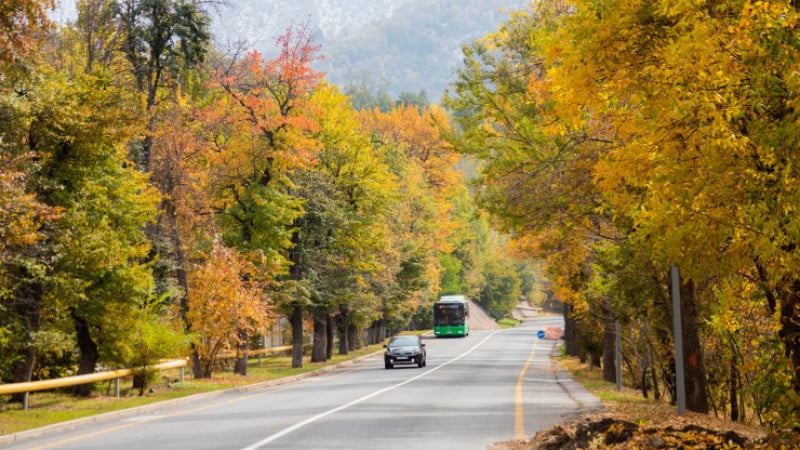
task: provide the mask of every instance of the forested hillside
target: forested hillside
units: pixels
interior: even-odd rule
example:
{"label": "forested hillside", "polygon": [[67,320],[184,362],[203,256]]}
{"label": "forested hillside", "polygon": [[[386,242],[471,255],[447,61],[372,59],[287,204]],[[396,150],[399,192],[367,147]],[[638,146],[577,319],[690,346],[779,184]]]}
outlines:
{"label": "forested hillside", "polygon": [[[526,6],[528,2],[523,0],[353,0],[342,1],[318,0],[230,0],[226,2],[206,2],[217,6],[210,10],[212,36],[218,47],[224,50],[241,41],[247,42],[247,46],[271,57],[275,55],[274,41],[291,25],[308,24],[321,48],[320,52],[325,58],[314,63],[313,68],[326,74],[328,80],[343,88],[349,83],[367,81],[377,90],[384,89],[393,100],[402,92],[417,92],[424,90],[431,101],[437,102],[461,60],[461,46],[475,40],[496,29],[498,25],[508,18],[508,12]],[[75,0],[65,0],[56,18],[62,20],[77,17]]]}

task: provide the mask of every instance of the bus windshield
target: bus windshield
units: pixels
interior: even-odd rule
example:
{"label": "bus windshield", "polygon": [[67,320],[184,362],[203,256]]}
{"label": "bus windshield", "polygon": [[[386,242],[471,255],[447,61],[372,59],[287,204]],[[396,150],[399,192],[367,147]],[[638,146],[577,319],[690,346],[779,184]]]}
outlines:
{"label": "bus windshield", "polygon": [[434,310],[434,324],[438,326],[460,326],[465,324],[465,312],[463,304],[437,304]]}

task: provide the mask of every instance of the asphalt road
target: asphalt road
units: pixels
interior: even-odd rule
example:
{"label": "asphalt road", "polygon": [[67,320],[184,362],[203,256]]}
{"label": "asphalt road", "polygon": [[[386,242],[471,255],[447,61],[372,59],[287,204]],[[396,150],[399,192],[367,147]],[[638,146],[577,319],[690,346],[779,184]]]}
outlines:
{"label": "asphalt road", "polygon": [[16,435],[17,441],[0,448],[115,449],[311,449],[483,449],[495,442],[528,437],[583,410],[599,407],[599,401],[561,371],[554,369],[550,358],[561,342],[538,339],[536,331],[550,325],[562,326],[560,318],[536,318],[515,329],[474,331],[466,338],[426,338],[428,367],[402,366],[389,370],[384,369],[381,355],[372,356],[347,367],[277,386],[245,391],[232,391],[216,396],[198,396],[122,413],[116,413],[86,421]]}

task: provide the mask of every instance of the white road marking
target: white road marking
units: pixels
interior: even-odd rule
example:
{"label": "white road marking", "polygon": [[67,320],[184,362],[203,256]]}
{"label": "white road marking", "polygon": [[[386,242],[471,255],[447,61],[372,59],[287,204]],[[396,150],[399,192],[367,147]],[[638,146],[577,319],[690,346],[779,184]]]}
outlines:
{"label": "white road marking", "polygon": [[152,421],[158,419],[166,417],[162,415],[142,415],[129,418],[125,418],[120,420],[121,423],[144,422]]}
{"label": "white road marking", "polygon": [[483,344],[501,330],[499,330],[490,334],[471,348],[460,355],[448,361],[400,383],[381,389],[357,399],[309,418],[279,432],[271,435],[258,442],[257,442],[240,450],[255,450],[278,439],[303,427],[338,412],[363,402],[377,396],[405,385],[422,378],[466,356]]}

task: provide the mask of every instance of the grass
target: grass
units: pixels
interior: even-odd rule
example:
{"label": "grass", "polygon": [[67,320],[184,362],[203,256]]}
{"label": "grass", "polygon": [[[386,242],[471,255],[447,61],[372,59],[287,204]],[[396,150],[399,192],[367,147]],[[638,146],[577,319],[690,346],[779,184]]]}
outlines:
{"label": "grass", "polygon": [[[382,350],[382,343],[365,347],[345,355],[336,355],[329,361],[322,363],[310,363],[309,358],[305,356],[302,368],[291,369],[291,356],[273,356],[251,359],[248,364],[248,372],[246,376],[236,375],[228,371],[214,373],[210,379],[192,379],[187,371],[184,382],[178,384],[180,369],[170,369],[160,373],[158,382],[150,384],[145,395],[140,396],[138,391],[128,387],[121,389],[120,397],[115,397],[113,382],[103,382],[95,383],[92,396],[85,398],[76,397],[65,391],[46,391],[30,393],[29,410],[24,410],[21,404],[9,402],[11,396],[0,396],[0,436],[90,416],[198,394],[249,385],[307,373]],[[132,381],[128,379],[121,383],[129,387]]]}
{"label": "grass", "polygon": [[559,360],[562,366],[569,370],[570,374],[588,390],[605,403],[612,402],[631,402],[636,403],[643,402],[645,403],[650,401],[642,396],[640,391],[622,386],[621,390],[617,390],[616,384],[603,380],[602,375],[602,371],[598,368],[589,369],[588,364],[580,362],[577,358],[565,357],[561,357]]}
{"label": "grass", "polygon": [[497,321],[498,325],[499,325],[503,328],[513,328],[517,326],[521,323],[521,321],[513,318],[504,318]]}

